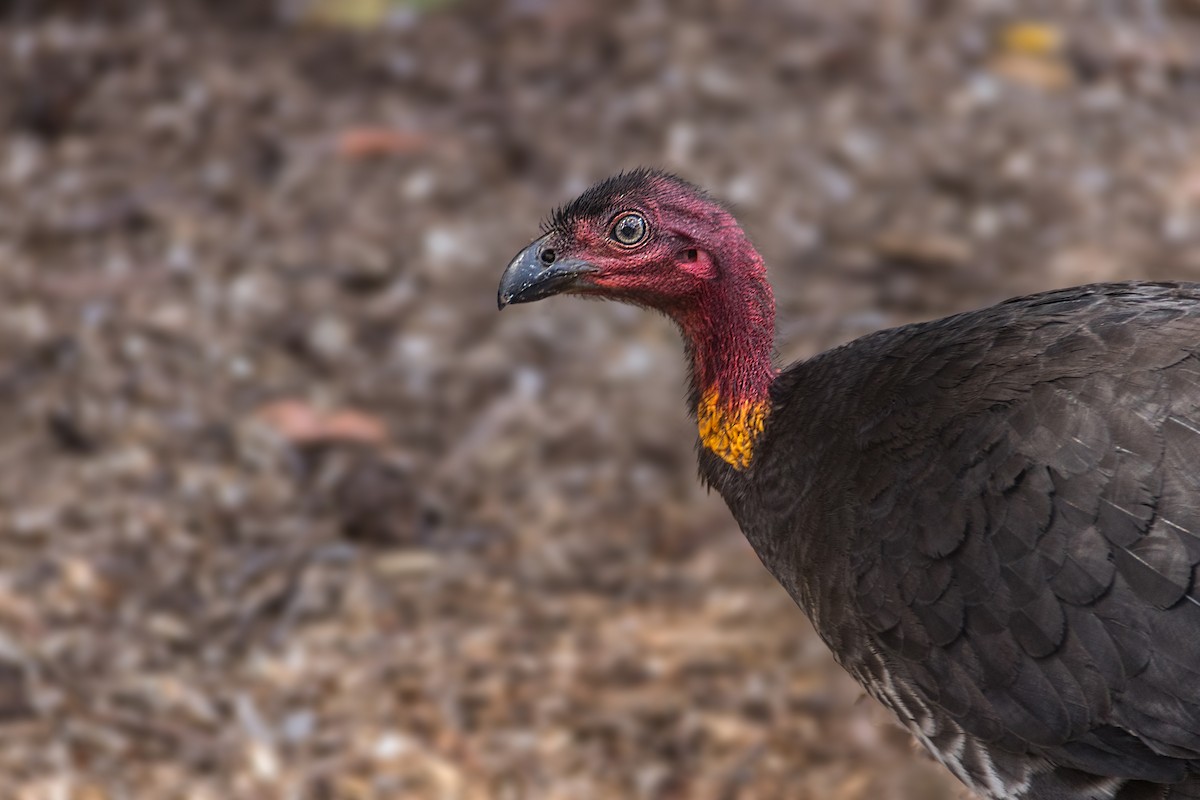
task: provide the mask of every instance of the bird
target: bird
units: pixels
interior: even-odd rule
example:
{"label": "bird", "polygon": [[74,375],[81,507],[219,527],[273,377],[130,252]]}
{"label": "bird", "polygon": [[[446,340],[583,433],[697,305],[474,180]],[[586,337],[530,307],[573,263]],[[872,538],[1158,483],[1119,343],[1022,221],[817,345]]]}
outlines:
{"label": "bird", "polygon": [[663,313],[679,327],[690,372],[687,408],[696,422],[700,477],[720,494],[763,564],[803,610],[839,664],[897,717],[922,745],[977,796],[991,800],[1175,800],[1200,797],[1200,283],[1102,283],[1043,292],[940,319],[879,331],[781,369],[774,366],[775,306],[763,259],[731,211],[700,188],[663,170],[640,168],[605,179],[554,212],[537,238],[506,265],[498,290],[499,308],[564,294],[621,301]]}

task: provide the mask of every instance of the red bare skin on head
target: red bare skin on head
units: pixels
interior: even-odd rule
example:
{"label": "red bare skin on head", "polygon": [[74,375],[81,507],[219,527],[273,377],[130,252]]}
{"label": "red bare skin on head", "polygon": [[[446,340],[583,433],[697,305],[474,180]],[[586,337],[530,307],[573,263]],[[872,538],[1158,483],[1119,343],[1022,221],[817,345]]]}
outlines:
{"label": "red bare skin on head", "polygon": [[[695,402],[715,394],[724,408],[766,403],[775,372],[771,362],[774,332],[774,301],[762,260],[731,213],[696,188],[674,177],[649,173],[623,191],[591,198],[586,213],[569,206],[555,223],[552,243],[562,256],[583,259],[598,269],[575,292],[623,301],[657,310],[672,318],[682,330],[691,358]],[[631,212],[644,218],[649,231],[636,245],[621,244],[614,235],[614,225]]]}

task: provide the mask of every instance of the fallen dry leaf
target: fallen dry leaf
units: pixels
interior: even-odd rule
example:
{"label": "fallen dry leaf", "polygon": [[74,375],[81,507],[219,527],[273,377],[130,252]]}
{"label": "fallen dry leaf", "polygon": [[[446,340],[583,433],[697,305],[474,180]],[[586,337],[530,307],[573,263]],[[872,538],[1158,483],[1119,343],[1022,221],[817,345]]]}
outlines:
{"label": "fallen dry leaf", "polygon": [[360,29],[365,30],[379,26],[387,17],[390,5],[388,0],[315,0],[309,5],[306,16],[308,20],[319,25],[338,28]]}
{"label": "fallen dry leaf", "polygon": [[993,72],[1013,82],[1045,90],[1057,90],[1066,88],[1073,84],[1074,72],[1064,56],[1065,36],[1059,28],[1042,22],[1027,21],[1010,24],[1000,32],[997,44],[997,52],[991,66]]}
{"label": "fallen dry leaf", "polygon": [[1000,34],[1000,46],[1003,51],[1010,54],[1044,57],[1057,54],[1062,51],[1065,38],[1061,30],[1049,24],[1038,22],[1022,22],[1009,25]]}
{"label": "fallen dry leaf", "polygon": [[329,412],[320,410],[300,400],[280,400],[260,408],[254,415],[256,419],[263,423],[294,444],[303,445],[337,442],[355,442],[370,445],[378,445],[386,442],[389,436],[386,425],[378,418],[361,411],[346,409]]}
{"label": "fallen dry leaf", "polygon": [[428,144],[427,138],[419,133],[382,127],[362,127],[345,130],[338,137],[335,149],[340,157],[352,160],[408,154],[423,150]]}

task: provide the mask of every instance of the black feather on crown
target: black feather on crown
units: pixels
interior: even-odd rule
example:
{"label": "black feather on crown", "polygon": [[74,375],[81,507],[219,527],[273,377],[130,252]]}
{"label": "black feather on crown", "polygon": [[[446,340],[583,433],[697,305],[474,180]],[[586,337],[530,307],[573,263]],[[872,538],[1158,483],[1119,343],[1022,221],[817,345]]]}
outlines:
{"label": "black feather on crown", "polygon": [[639,167],[608,178],[592,186],[570,202],[554,210],[542,227],[545,232],[558,231],[565,232],[570,230],[574,223],[581,219],[597,216],[611,211],[626,198],[643,196],[659,182],[668,181],[686,188],[700,196],[707,196],[700,188],[673,174],[656,168]]}

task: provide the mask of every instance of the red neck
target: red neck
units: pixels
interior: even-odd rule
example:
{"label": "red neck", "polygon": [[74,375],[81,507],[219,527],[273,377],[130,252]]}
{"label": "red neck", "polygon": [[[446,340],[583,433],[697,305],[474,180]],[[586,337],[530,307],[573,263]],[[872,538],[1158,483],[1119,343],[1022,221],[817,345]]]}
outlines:
{"label": "red neck", "polygon": [[691,359],[693,406],[701,398],[715,391],[723,403],[731,406],[737,403],[766,403],[769,399],[769,388],[776,375],[772,362],[774,343],[774,299],[758,254],[743,241],[741,257],[746,263],[721,265],[721,276],[707,287],[706,297],[673,315],[682,330]]}
{"label": "red neck", "polygon": [[775,376],[772,360],[774,325],[774,301],[758,255],[743,240],[738,251],[746,263],[722,264],[717,277],[705,285],[703,298],[671,313],[682,330],[691,359],[692,388],[690,406],[696,418],[701,446],[715,454],[735,470],[745,469],[752,463],[757,439],[764,429],[770,410],[769,390]]}

